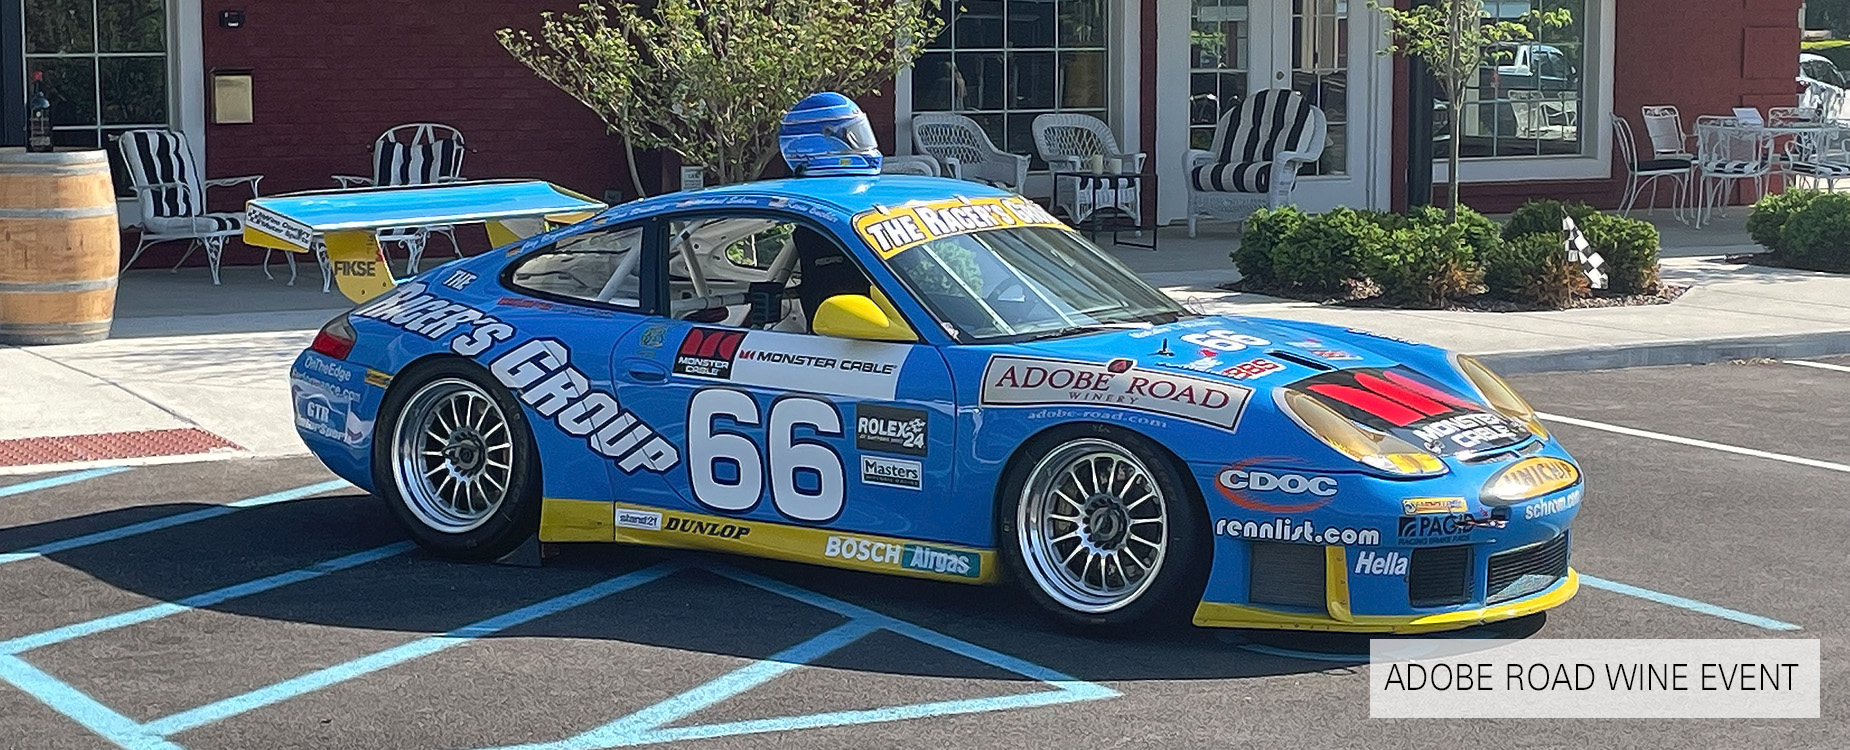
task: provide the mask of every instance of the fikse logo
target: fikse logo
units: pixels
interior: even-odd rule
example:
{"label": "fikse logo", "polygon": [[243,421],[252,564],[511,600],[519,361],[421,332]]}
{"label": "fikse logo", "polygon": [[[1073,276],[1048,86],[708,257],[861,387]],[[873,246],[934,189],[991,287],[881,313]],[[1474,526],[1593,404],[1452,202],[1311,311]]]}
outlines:
{"label": "fikse logo", "polygon": [[1199,346],[1224,351],[1236,351],[1251,346],[1266,346],[1270,344],[1268,340],[1244,334],[1240,334],[1222,329],[1216,329],[1201,333],[1184,334],[1180,337],[1182,341]]}
{"label": "fikse logo", "polygon": [[362,276],[371,276],[375,274],[377,261],[369,261],[337,260],[332,262],[334,272],[339,275]]}
{"label": "fikse logo", "polygon": [[1234,490],[1275,491],[1291,494],[1308,494],[1320,497],[1331,497],[1337,493],[1337,480],[1331,477],[1315,476],[1308,477],[1300,474],[1276,474],[1260,470],[1247,470],[1230,468],[1221,472],[1217,481],[1225,488]]}

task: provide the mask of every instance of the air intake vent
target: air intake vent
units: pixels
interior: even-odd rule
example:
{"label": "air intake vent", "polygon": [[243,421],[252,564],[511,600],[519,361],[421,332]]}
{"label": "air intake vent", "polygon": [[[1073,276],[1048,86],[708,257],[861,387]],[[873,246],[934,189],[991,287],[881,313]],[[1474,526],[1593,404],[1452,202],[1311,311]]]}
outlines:
{"label": "air intake vent", "polygon": [[1259,542],[1251,542],[1249,599],[1253,604],[1294,607],[1324,611],[1328,609],[1325,591],[1325,550],[1320,546]]}
{"label": "air intake vent", "polygon": [[1569,561],[1569,547],[1567,534],[1563,533],[1547,541],[1491,556],[1489,564],[1487,604],[1520,598],[1547,588],[1566,575]]}
{"label": "air intake vent", "polygon": [[1337,368],[1324,362],[1293,353],[1274,349],[1267,352],[1268,355],[1321,371],[1333,371]]}
{"label": "air intake vent", "polygon": [[1457,546],[1423,548],[1412,550],[1407,579],[1409,602],[1414,607],[1431,607],[1457,605],[1470,600],[1471,569],[1473,559],[1471,546]]}

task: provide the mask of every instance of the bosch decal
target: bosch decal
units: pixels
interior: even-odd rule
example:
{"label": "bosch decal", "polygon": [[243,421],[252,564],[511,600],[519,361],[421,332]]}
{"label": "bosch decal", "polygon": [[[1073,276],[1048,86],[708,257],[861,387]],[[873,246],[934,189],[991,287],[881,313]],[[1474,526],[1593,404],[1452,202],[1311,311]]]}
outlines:
{"label": "bosch decal", "polygon": [[1321,528],[1312,520],[1295,521],[1288,518],[1278,518],[1265,521],[1257,521],[1233,519],[1221,519],[1216,522],[1215,533],[1227,537],[1253,540],[1328,545],[1347,545],[1374,546],[1380,544],[1380,530],[1357,528]]}
{"label": "bosch decal", "polygon": [[928,441],[928,413],[920,409],[863,403],[856,406],[856,447],[860,450],[902,454],[921,457],[927,455]]}
{"label": "bosch decal", "polygon": [[985,370],[981,398],[985,405],[1112,405],[1185,418],[1228,429],[1235,428],[1252,389],[1191,376],[1140,369],[1113,374],[1105,364],[999,355],[991,358]]}

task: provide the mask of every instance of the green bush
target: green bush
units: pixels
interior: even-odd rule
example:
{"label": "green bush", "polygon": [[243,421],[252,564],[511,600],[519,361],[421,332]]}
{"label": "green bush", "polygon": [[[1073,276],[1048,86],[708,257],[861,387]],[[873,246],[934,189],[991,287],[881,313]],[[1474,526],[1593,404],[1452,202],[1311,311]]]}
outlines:
{"label": "green bush", "polygon": [[[1608,277],[1610,291],[1621,294],[1652,294],[1658,291],[1659,234],[1655,226],[1646,221],[1608,214],[1594,213],[1578,223],[1593,250],[1602,257]],[[1556,245],[1564,250],[1564,245]]]}
{"label": "green bush", "polygon": [[[1467,207],[1460,206],[1457,213],[1457,223],[1463,230],[1462,242],[1470,249],[1474,260],[1481,260],[1487,252],[1502,243],[1502,227],[1493,220]],[[1412,223],[1430,226],[1447,224],[1445,209],[1433,206],[1420,206],[1410,210],[1408,216]]]}
{"label": "green bush", "polygon": [[1346,208],[1339,208],[1323,214],[1308,216],[1302,224],[1274,245],[1271,254],[1272,270],[1279,283],[1320,292],[1340,291],[1350,282],[1362,280],[1362,259],[1381,253],[1390,239],[1388,232],[1380,227],[1369,215]]}
{"label": "green bush", "polygon": [[1746,229],[1753,240],[1775,254],[1783,253],[1782,232],[1794,213],[1803,208],[1823,192],[1811,190],[1789,189],[1780,193],[1765,195],[1754,204],[1746,222]]}
{"label": "green bush", "polygon": [[1273,270],[1272,255],[1276,246],[1305,222],[1309,216],[1294,206],[1286,206],[1278,209],[1259,209],[1246,220],[1239,247],[1229,255],[1245,280],[1255,284],[1268,285],[1278,282]]}
{"label": "green bush", "polygon": [[1384,296],[1392,301],[1413,306],[1432,308],[1469,291],[1476,285],[1480,276],[1471,250],[1464,241],[1466,228],[1462,225],[1420,223],[1416,220],[1408,226],[1394,231],[1379,251],[1364,256],[1362,260],[1367,276],[1382,288]]}
{"label": "green bush", "polygon": [[1832,193],[1815,197],[1792,215],[1783,228],[1780,241],[1782,252],[1792,264],[1806,268],[1829,271],[1850,271],[1850,194],[1836,194]]}
{"label": "green bush", "polygon": [[1490,293],[1508,299],[1553,308],[1564,308],[1574,297],[1586,295],[1587,280],[1579,265],[1568,260],[1557,234],[1531,233],[1511,240],[1489,252],[1483,263],[1484,282]]}
{"label": "green bush", "polygon": [[1550,199],[1538,199],[1526,202],[1513,213],[1503,228],[1501,237],[1506,241],[1527,235],[1542,233],[1549,233],[1559,236],[1562,229],[1561,221],[1563,209],[1578,225],[1598,211],[1583,202],[1566,202]]}

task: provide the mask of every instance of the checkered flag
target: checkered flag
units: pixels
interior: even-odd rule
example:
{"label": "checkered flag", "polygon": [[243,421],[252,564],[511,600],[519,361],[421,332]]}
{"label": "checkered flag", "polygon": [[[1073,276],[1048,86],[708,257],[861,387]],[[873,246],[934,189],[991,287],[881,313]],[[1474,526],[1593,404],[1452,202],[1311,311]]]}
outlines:
{"label": "checkered flag", "polygon": [[1603,268],[1603,258],[1596,252],[1591,251],[1591,245],[1572,218],[1564,213],[1562,223],[1565,247],[1569,260],[1580,264],[1589,281],[1591,287],[1597,289],[1607,289],[1607,276]]}

